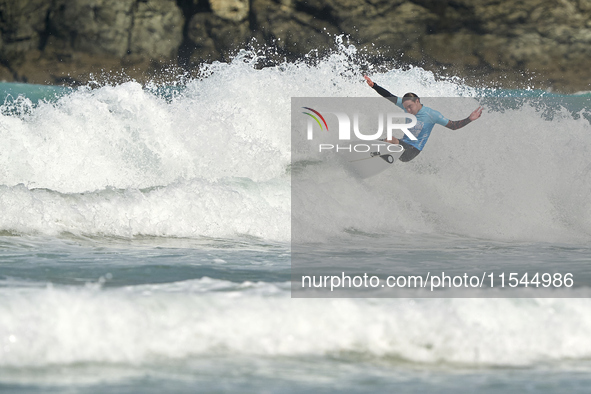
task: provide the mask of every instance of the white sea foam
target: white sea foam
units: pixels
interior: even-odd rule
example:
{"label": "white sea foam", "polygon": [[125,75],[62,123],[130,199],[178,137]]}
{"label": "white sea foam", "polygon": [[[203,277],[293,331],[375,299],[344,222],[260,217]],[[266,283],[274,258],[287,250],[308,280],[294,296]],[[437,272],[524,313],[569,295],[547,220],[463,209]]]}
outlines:
{"label": "white sea foam", "polygon": [[[425,149],[418,158],[409,163],[395,163],[393,168],[367,180],[358,180],[341,166],[328,160],[323,166],[306,167],[301,175],[293,179],[294,195],[294,230],[304,241],[314,227],[313,235],[329,237],[346,227],[369,233],[448,233],[498,240],[565,242],[586,242],[591,239],[591,203],[587,196],[591,195],[591,166],[587,158],[591,153],[589,121],[582,117],[576,118],[566,110],[559,109],[551,121],[532,105],[527,104],[517,109],[485,112],[481,119],[460,130],[435,129]],[[460,119],[477,107],[479,102],[471,98],[458,99],[424,98],[423,102],[447,114],[452,119]]]}
{"label": "white sea foam", "polygon": [[591,319],[588,314],[591,301],[587,299],[442,299],[438,300],[290,299],[287,285],[247,282],[240,284],[204,278],[185,282],[101,290],[99,286],[0,289],[0,367],[38,367],[79,363],[128,363],[134,365],[194,357],[233,355],[276,356],[327,356],[353,352],[365,356],[391,358],[430,364],[445,363],[473,366],[525,366],[569,359],[588,359],[591,355]]}
{"label": "white sea foam", "polygon": [[23,185],[12,187],[0,186],[0,228],[21,233],[59,234],[66,233],[132,237],[136,235],[183,237],[232,237],[236,235],[247,235],[267,239],[288,241],[290,236],[289,217],[290,192],[288,183],[279,181],[257,182],[243,178],[226,178],[215,181],[196,179],[174,183],[164,187],[143,190],[133,189],[108,189],[96,192],[63,194],[44,189],[30,190]]}
{"label": "white sea foam", "polygon": [[[294,96],[360,97],[377,95],[363,81],[355,47],[344,47],[314,64],[288,63],[258,70],[254,53],[243,51],[230,63],[215,63],[203,68],[203,78],[189,81],[181,92],[165,98],[133,82],[93,89],[82,88],[53,102],[19,107],[0,115],[0,230],[52,234],[63,232],[130,236],[140,234],[166,236],[225,236],[242,233],[283,241],[290,237],[291,138],[290,99]],[[305,234],[307,228],[321,228],[328,238],[349,229],[385,233],[415,232],[448,233],[505,240],[585,242],[591,238],[591,202],[589,121],[563,110],[550,121],[543,112],[527,104],[522,107],[500,111],[486,108],[481,120],[455,132],[437,126],[424,152],[411,163],[397,163],[393,169],[364,181],[353,178],[342,167],[309,165],[299,175],[312,177],[295,183],[309,185],[309,194],[302,196],[302,212],[294,212],[294,230]],[[372,74],[374,80],[398,95],[411,90],[423,97],[423,102],[453,119],[465,118],[478,104],[479,89],[466,86],[458,79],[441,79],[419,67]],[[433,97],[471,97],[458,102]],[[334,201],[329,210],[317,201]]]}

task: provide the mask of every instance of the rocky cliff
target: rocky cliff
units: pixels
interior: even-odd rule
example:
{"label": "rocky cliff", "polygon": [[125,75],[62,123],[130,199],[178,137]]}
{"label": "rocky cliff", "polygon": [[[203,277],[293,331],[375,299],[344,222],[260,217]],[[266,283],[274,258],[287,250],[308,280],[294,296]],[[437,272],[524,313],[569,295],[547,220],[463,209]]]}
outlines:
{"label": "rocky cliff", "polygon": [[151,78],[163,78],[164,69],[177,76],[179,71],[194,72],[201,63],[216,60],[227,61],[237,49],[252,44],[275,47],[278,59],[296,59],[313,50],[323,51],[334,46],[334,35],[346,34],[352,42],[380,62],[394,61],[398,65],[414,65],[491,84],[509,87],[526,85],[569,92],[591,89],[591,0],[177,0],[0,0],[0,79],[41,83],[83,83],[102,74],[147,80]]}

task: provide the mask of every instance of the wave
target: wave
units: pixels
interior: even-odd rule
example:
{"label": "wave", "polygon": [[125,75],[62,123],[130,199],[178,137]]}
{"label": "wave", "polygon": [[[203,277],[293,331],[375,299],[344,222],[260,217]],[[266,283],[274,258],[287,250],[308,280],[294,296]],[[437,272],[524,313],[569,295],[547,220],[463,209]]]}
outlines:
{"label": "wave", "polygon": [[290,238],[289,215],[289,204],[290,194],[289,183],[277,181],[255,182],[247,178],[226,178],[215,181],[199,179],[177,182],[167,186],[144,189],[117,189],[111,188],[85,193],[61,193],[46,189],[29,189],[22,184],[12,187],[0,186],[0,228],[14,233],[30,233],[56,235],[64,233],[94,235],[132,237],[140,235],[167,237],[224,237],[231,238],[237,235],[244,235],[287,242]]}
{"label": "wave", "polygon": [[[292,201],[295,235],[329,237],[345,227],[368,233],[423,233],[452,234],[498,240],[565,242],[588,242],[591,238],[591,204],[587,196],[591,194],[591,166],[587,158],[591,152],[589,120],[582,116],[574,117],[569,109],[557,107],[550,118],[538,106],[525,103],[517,108],[486,112],[481,118],[461,130],[453,131],[441,128],[434,131],[426,147],[418,158],[408,163],[395,163],[392,168],[372,178],[360,180],[340,163],[336,154],[327,154],[324,160],[313,162],[318,156],[298,157],[298,171],[291,181],[296,200]],[[477,98],[424,98],[422,102],[447,114],[452,119],[460,119],[480,104]]]}
{"label": "wave", "polygon": [[[136,365],[197,357],[233,355],[282,357],[358,355],[365,358],[410,362],[472,366],[532,366],[563,360],[582,360],[591,357],[590,320],[583,318],[591,305],[589,299],[441,299],[437,300],[289,299],[289,284],[255,283],[251,282],[237,283],[204,278],[182,282],[103,289],[98,284],[81,287],[34,287],[0,288],[0,337],[5,338],[0,354],[0,367],[40,367],[81,363],[129,363]],[[23,320],[23,312],[35,318]]]}
{"label": "wave", "polygon": [[[480,97],[501,97],[507,92],[467,86],[460,78],[443,78],[420,68],[394,68],[387,71],[366,61],[355,47],[342,45],[325,57],[261,68],[257,65],[263,54],[242,50],[231,63],[215,63],[203,66],[201,78],[179,81],[179,87],[142,86],[134,82],[81,88],[34,103],[25,96],[4,103],[0,117],[0,192],[3,203],[0,230],[45,233],[67,232],[115,235],[220,236],[245,232],[266,238],[284,240],[289,237],[291,202],[288,192],[293,180],[298,188],[304,177],[316,177],[333,189],[310,186],[294,214],[295,232],[306,232],[306,228],[317,228],[328,236],[342,235],[352,228],[365,232],[396,233],[420,232],[453,234],[507,240],[569,241],[584,242],[591,239],[590,170],[589,115],[585,107],[556,103],[545,105],[522,102],[503,105]],[[313,164],[307,157],[293,157],[290,125],[291,97],[357,97],[376,96],[361,78],[366,73],[395,93],[415,91],[426,103],[453,119],[462,119],[479,103],[489,105],[481,119],[461,130],[436,129],[421,157],[408,164],[397,163],[394,169],[362,182],[331,162]],[[512,97],[544,99],[546,93],[526,90]],[[317,201],[334,201],[328,211]],[[385,215],[385,207],[397,207]]]}

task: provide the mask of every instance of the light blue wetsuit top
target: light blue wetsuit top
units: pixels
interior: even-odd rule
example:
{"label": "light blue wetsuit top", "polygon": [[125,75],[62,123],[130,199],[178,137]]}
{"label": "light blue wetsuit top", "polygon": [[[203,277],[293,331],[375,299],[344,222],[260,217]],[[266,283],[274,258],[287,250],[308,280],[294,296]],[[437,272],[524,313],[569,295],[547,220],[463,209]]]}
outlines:
{"label": "light blue wetsuit top", "polygon": [[[417,124],[408,130],[418,139],[416,140],[412,140],[406,135],[400,140],[420,150],[422,150],[428,139],[435,124],[439,124],[445,127],[448,123],[450,121],[439,112],[423,105],[419,111],[415,116],[417,120]],[[402,108],[406,112],[402,104],[402,97],[397,97],[396,105]]]}

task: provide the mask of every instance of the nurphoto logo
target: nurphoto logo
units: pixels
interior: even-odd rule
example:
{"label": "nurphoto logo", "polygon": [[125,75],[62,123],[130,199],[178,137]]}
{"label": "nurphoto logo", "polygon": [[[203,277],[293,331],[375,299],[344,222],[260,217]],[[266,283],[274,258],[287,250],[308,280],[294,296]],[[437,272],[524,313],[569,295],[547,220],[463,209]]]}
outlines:
{"label": "nurphoto logo", "polygon": [[[383,136],[385,123],[386,129],[386,140],[391,140],[393,137],[393,130],[400,130],[413,141],[418,139],[408,130],[418,123],[414,115],[406,113],[388,113],[384,116],[383,112],[378,114],[378,126],[377,131],[366,134],[360,130],[358,112],[352,113],[352,123],[350,115],[344,112],[324,112],[335,116],[338,123],[338,141],[345,141],[357,140],[366,141],[377,141]],[[329,127],[326,118],[318,111],[309,107],[301,107],[311,112],[302,112],[309,117],[307,124],[307,140],[314,140],[314,129],[320,129],[321,132],[329,132]],[[319,152],[326,150],[368,152],[376,148],[386,148],[381,144],[367,144],[363,143],[351,144],[344,146],[324,143],[319,145]],[[400,152],[402,148],[400,145],[389,145],[387,148],[389,152]]]}

